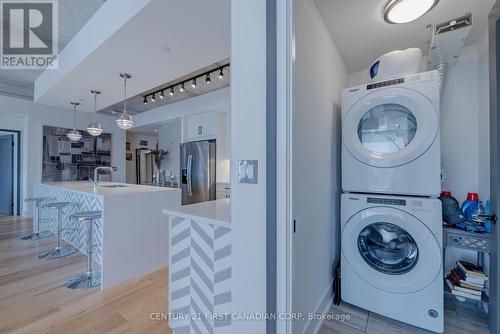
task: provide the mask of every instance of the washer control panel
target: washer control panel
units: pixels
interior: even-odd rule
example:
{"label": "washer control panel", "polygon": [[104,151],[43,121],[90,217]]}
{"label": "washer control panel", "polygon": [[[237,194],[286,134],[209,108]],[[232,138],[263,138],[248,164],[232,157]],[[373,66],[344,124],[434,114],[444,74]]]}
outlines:
{"label": "washer control panel", "polygon": [[384,198],[380,198],[368,197],[367,199],[367,203],[374,204],[392,205],[401,206],[406,206],[406,200],[398,199]]}

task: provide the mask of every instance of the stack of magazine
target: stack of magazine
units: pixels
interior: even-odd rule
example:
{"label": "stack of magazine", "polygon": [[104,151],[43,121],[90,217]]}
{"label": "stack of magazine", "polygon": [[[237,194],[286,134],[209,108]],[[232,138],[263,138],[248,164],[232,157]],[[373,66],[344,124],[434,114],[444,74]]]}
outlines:
{"label": "stack of magazine", "polygon": [[488,279],[487,275],[476,265],[465,261],[460,260],[456,262],[456,267],[452,269],[446,279],[446,282],[453,295],[459,296],[475,300],[481,300],[485,287],[485,283]]}

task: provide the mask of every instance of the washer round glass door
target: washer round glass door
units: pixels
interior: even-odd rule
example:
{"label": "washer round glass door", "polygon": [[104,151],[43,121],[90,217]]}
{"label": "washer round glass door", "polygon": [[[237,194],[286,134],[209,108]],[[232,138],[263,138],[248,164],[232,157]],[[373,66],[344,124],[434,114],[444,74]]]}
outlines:
{"label": "washer round glass door", "polygon": [[412,270],[418,261],[418,247],[415,241],[411,235],[403,229],[395,225],[388,223],[379,222],[370,225],[364,228],[360,233],[358,237],[358,250],[363,258],[372,268],[383,273],[393,275],[403,274]]}
{"label": "washer round glass door", "polygon": [[437,112],[431,102],[423,95],[413,90],[393,87],[376,91],[367,95],[355,103],[344,117],[343,126],[343,143],[351,154],[358,160],[368,165],[376,167],[397,167],[411,162],[419,157],[427,151],[434,141],[438,133],[439,121]]}
{"label": "washer round glass door", "polygon": [[425,224],[409,213],[395,208],[387,207],[372,207],[361,211],[351,217],[342,229],[342,253],[344,258],[357,275],[371,285],[379,289],[394,293],[411,293],[422,290],[434,282],[440,272],[441,266],[441,248],[435,237]]}

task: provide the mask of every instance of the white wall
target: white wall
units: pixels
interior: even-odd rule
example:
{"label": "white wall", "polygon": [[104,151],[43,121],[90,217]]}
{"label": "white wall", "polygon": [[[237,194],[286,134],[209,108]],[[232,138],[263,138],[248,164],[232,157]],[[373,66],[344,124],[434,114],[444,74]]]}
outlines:
{"label": "white wall", "polygon": [[162,167],[164,171],[170,170],[175,178],[175,180],[180,186],[180,152],[182,121],[179,119],[173,121],[161,124],[159,128],[159,148],[163,149],[168,152],[168,154],[162,163]]}
{"label": "white wall", "polygon": [[[162,106],[137,115],[135,117],[136,127],[152,124],[155,124],[181,117],[184,117],[188,115],[201,113],[211,111],[216,111],[229,112],[230,108],[230,89],[229,87],[191,98],[175,103]],[[182,138],[186,138],[184,132]]]}
{"label": "white wall", "polygon": [[479,79],[478,91],[479,103],[479,120],[478,124],[479,140],[479,191],[483,198],[485,199],[489,198],[490,192],[490,118],[489,73],[489,45],[488,30],[483,36],[479,45],[478,46],[478,58],[479,67],[478,71]]}
{"label": "white wall", "polygon": [[[22,171],[21,190],[21,211],[23,215],[31,215],[31,210],[27,212],[28,207],[24,205],[24,199],[32,194],[33,183],[41,181],[42,173],[43,133],[43,125],[69,128],[73,128],[73,115],[72,110],[43,105],[35,104],[30,101],[4,96],[0,96],[0,128],[4,129],[21,131],[21,167]],[[117,167],[118,171],[113,173],[112,180],[118,182],[125,182],[125,132],[117,127],[113,117],[98,115],[99,120],[103,126],[105,132],[112,134],[112,165]],[[77,128],[84,129],[92,120],[92,114],[83,112],[77,114]]]}
{"label": "white wall", "polygon": [[[294,286],[292,290],[293,312],[300,312],[304,314],[324,311],[330,305],[333,276],[333,268],[340,254],[340,205],[339,201],[341,190],[340,176],[341,110],[341,90],[348,85],[347,69],[313,1],[295,0],[295,56],[293,80],[294,92],[292,112],[293,123],[292,164],[292,209],[297,228],[293,241]],[[308,323],[298,320],[294,325],[293,333],[313,333],[318,323]]]}
{"label": "white wall", "polygon": [[473,46],[464,49],[456,65],[449,69],[441,104],[441,146],[442,164],[446,170],[447,182],[442,186],[446,190],[450,190],[460,202],[464,200],[468,192],[479,192],[479,91],[478,56],[477,47]]}
{"label": "white wall", "polygon": [[[132,154],[132,160],[126,162],[126,183],[137,184],[136,169],[136,149],[140,148],[144,148],[155,149],[158,143],[158,136],[149,135],[127,131],[126,136],[126,142],[130,143],[130,151],[125,152]],[[139,142],[143,140],[148,142],[148,146],[140,146]]]}
{"label": "white wall", "polygon": [[[231,5],[231,160],[231,222],[233,233],[232,255],[234,259],[232,277],[232,312],[259,313],[266,312],[266,145],[266,0],[256,0],[250,1],[232,0]],[[245,184],[237,183],[238,175],[237,160],[258,160],[258,184]],[[230,333],[247,334],[266,333],[266,321],[233,321]]]}

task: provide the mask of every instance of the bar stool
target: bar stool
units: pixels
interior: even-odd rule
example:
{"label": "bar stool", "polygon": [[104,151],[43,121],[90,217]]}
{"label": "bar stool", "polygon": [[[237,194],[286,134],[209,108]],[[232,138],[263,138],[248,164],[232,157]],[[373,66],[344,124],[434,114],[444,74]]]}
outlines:
{"label": "bar stool", "polygon": [[57,239],[57,243],[55,248],[46,252],[41,253],[38,258],[49,259],[56,259],[68,256],[73,254],[77,252],[77,248],[70,246],[61,246],[62,229],[62,212],[65,207],[72,205],[72,202],[54,202],[43,205],[42,208],[47,209],[57,209],[57,234],[56,232]]}
{"label": "bar stool", "polygon": [[87,268],[87,272],[81,273],[74,277],[70,279],[66,285],[69,289],[86,288],[92,288],[97,286],[101,284],[101,272],[93,269],[93,233],[94,225],[96,220],[102,218],[102,211],[84,211],[73,214],[70,218],[71,219],[82,222],[82,221],[87,223],[88,232],[87,233],[87,251],[88,255]]}
{"label": "bar stool", "polygon": [[36,223],[36,227],[35,232],[29,235],[25,236],[20,239],[25,240],[36,240],[45,239],[53,236],[55,234],[50,231],[40,231],[40,225],[42,221],[40,214],[41,208],[42,210],[41,203],[45,201],[54,200],[49,197],[31,197],[26,199],[25,198],[25,202],[34,204],[33,210],[34,209],[33,221]]}

